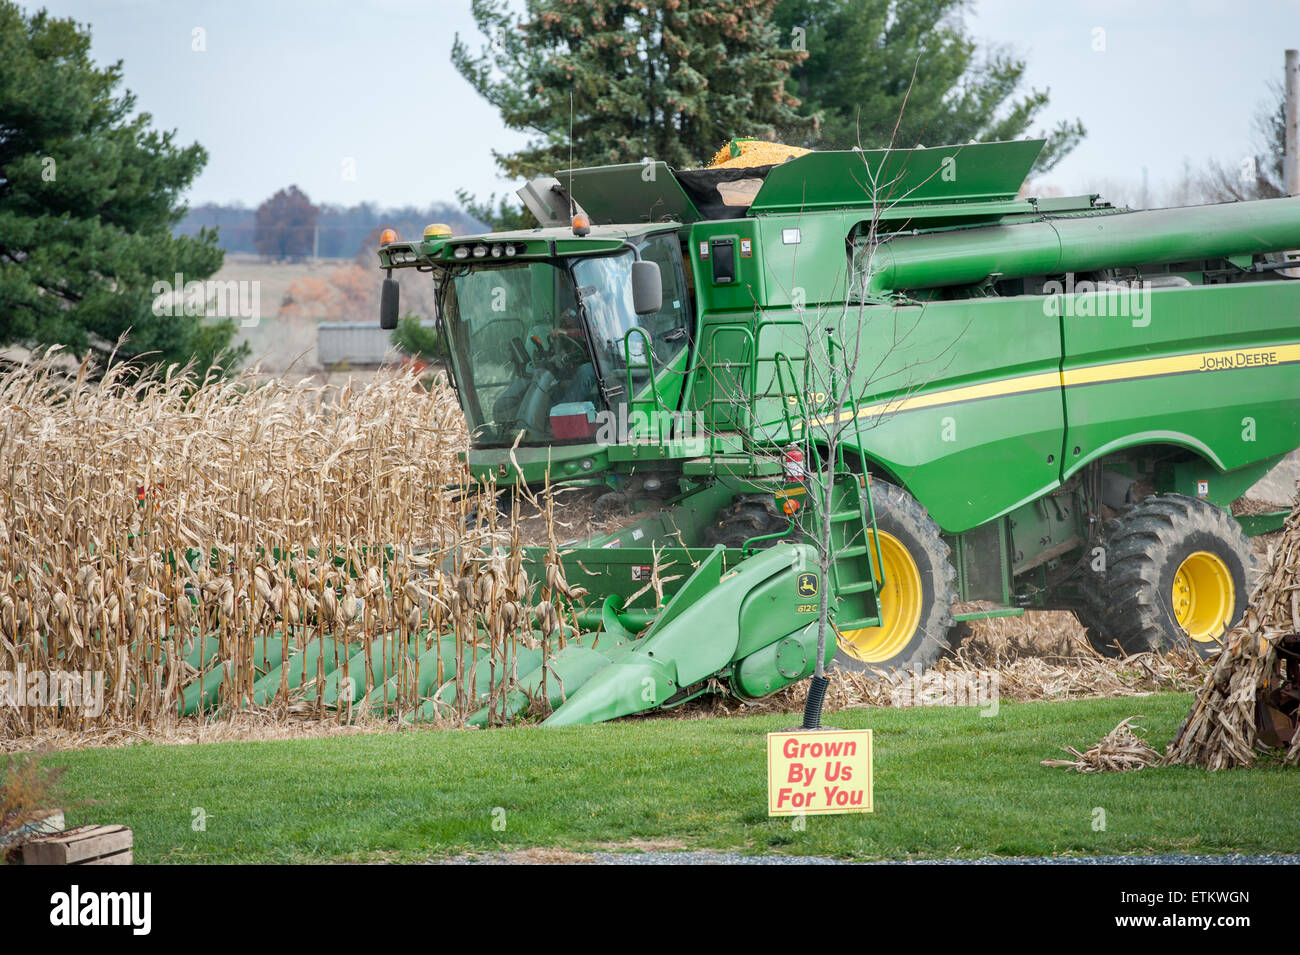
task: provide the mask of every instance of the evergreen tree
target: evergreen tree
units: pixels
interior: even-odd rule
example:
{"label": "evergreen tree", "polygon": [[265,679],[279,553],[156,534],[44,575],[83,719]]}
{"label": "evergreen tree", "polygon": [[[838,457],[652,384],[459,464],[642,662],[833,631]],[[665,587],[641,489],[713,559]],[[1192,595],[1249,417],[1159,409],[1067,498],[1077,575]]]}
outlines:
{"label": "evergreen tree", "polygon": [[[879,148],[891,144],[904,148],[1024,138],[1049,101],[1049,89],[1019,93],[1027,63],[998,48],[980,52],[960,16],[965,0],[780,0],[773,15],[784,42],[805,48],[808,56],[793,67],[788,86],[802,102],[802,113],[819,115],[819,129],[803,144],[823,148]],[[1081,121],[1062,121],[1050,131],[1037,133],[1047,140],[1034,172],[1047,172],[1086,135]]]}
{"label": "evergreen tree", "polygon": [[[515,154],[493,154],[501,170],[509,177],[528,178],[568,167],[633,162],[648,156],[682,168],[699,167],[733,136],[767,137],[786,127],[802,129],[812,124],[796,112],[797,100],[784,89],[789,70],[802,54],[790,48],[769,18],[777,0],[527,0],[521,23],[502,0],[473,0],[473,16],[488,42],[476,55],[458,35],[452,50],[453,64],[472,86],[499,110],[507,128],[534,133],[533,141]],[[473,213],[480,218],[486,206],[477,206]]]}
{"label": "evergreen tree", "polygon": [[494,193],[485,201],[479,200],[467,190],[461,189],[456,191],[457,199],[468,216],[488,225],[493,231],[510,231],[536,228],[539,223],[528,209],[514,203],[509,195],[499,196]]}
{"label": "evergreen tree", "polygon": [[[183,148],[174,143],[174,133],[153,131],[149,113],[135,113],[135,100],[130,91],[116,92],[121,80],[121,62],[102,68],[90,61],[90,32],[70,19],[51,19],[43,10],[28,17],[15,3],[0,0],[0,249],[0,341],[34,345],[61,343],[79,352],[89,346],[106,353],[129,328],[131,334],[118,356],[149,354],[149,361],[184,362],[192,358],[205,370],[230,343],[236,330],[233,320],[214,323],[196,315],[154,315],[155,281],[173,282],[179,272],[186,282],[207,280],[223,263],[215,231],[205,230],[196,236],[173,237],[172,228],[186,212],[180,198],[206,162],[207,154],[198,143]],[[229,367],[247,350],[222,362]]]}
{"label": "evergreen tree", "polygon": [[414,313],[408,313],[399,320],[398,326],[391,336],[391,341],[398,350],[407,355],[427,363],[446,362],[448,358],[443,339],[436,328],[421,325],[419,316]]}

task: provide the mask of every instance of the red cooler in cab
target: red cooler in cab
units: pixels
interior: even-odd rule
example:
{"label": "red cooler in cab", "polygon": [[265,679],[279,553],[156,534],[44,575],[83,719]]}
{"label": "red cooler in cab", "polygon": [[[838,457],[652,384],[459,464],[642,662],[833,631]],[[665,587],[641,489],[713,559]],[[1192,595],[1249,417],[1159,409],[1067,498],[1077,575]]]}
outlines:
{"label": "red cooler in cab", "polygon": [[573,402],[553,406],[550,415],[550,422],[553,435],[556,440],[579,440],[590,439],[596,432],[596,412],[593,402]]}

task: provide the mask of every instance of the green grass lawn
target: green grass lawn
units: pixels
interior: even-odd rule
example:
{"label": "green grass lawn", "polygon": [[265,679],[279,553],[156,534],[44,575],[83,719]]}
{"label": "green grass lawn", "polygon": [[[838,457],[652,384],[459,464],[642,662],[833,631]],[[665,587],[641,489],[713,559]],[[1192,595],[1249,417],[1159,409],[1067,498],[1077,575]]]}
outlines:
{"label": "green grass lawn", "polygon": [[[807,817],[805,831],[766,815],[765,734],[798,722],[792,715],[700,720],[652,719],[558,730],[420,731],[318,739],[174,746],[151,745],[52,754],[46,762],[68,767],[64,781],[70,800],[95,801],[70,812],[70,822],[124,823],[134,830],[137,862],[281,862],[378,859],[409,861],[468,851],[507,850],[538,846],[581,850],[637,841],[676,841],[689,848],[725,848],[858,858],[1177,852],[1300,852],[1300,814],[1293,811],[1300,773],[1272,768],[1214,773],[1178,767],[1089,776],[1038,765],[1068,743],[1086,749],[1125,716],[1141,713],[1150,743],[1162,749],[1188,711],[1191,696],[1180,694],[1133,699],[1005,705],[990,719],[973,708],[865,709],[834,713],[828,723],[875,730],[875,814]],[[207,812],[206,832],[192,831],[194,808]],[[1096,807],[1105,810],[1105,831],[1093,830]],[[505,830],[492,828],[496,808],[505,809]]]}

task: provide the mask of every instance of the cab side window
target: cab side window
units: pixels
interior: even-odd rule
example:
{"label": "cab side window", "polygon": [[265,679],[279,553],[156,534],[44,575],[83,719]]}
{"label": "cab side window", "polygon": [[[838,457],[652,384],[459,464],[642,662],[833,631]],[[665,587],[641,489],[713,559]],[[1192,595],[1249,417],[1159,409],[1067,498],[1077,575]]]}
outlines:
{"label": "cab side window", "polygon": [[687,344],[689,316],[691,312],[690,296],[682,275],[682,255],[677,234],[653,236],[643,244],[640,251],[642,259],[655,262],[659,266],[662,285],[662,306],[658,312],[640,317],[640,324],[650,334],[657,359],[664,363],[670,362]]}

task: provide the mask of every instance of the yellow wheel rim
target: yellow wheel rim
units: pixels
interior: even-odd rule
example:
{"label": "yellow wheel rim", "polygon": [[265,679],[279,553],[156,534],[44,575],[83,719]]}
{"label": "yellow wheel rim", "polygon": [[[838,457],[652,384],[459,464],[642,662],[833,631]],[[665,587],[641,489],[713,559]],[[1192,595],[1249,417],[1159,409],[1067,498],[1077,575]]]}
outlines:
{"label": "yellow wheel rim", "polygon": [[1226,631],[1235,607],[1235,594],[1231,573],[1222,559],[1210,552],[1200,551],[1192,554],[1179,566],[1174,578],[1171,594],[1172,605],[1177,622],[1192,640],[1199,642],[1214,641]]}
{"label": "yellow wheel rim", "polygon": [[884,573],[884,586],[879,596],[882,626],[839,632],[839,643],[843,650],[856,659],[866,663],[881,663],[898,655],[907,645],[919,626],[923,600],[922,580],[917,565],[905,546],[895,537],[883,531],[878,534]]}

